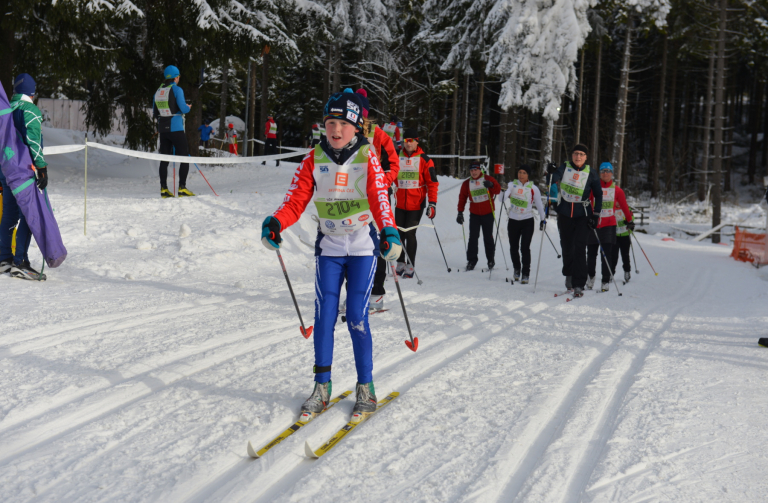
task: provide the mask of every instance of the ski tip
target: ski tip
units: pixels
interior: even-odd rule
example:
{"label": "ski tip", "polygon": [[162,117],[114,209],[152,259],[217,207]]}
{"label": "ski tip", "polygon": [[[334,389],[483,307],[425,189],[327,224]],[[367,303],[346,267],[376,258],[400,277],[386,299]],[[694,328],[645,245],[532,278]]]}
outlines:
{"label": "ski tip", "polygon": [[405,344],[411,351],[416,352],[418,348],[419,342],[418,336],[413,339],[413,343],[412,344],[410,340],[405,340]]}
{"label": "ski tip", "polygon": [[251,442],[249,441],[247,446],[247,450],[248,454],[251,458],[258,459],[259,457]]}
{"label": "ski tip", "polygon": [[305,329],[302,327],[300,327],[300,331],[305,339],[308,339],[311,335],[313,330],[313,326],[311,326]]}
{"label": "ski tip", "polygon": [[308,441],[305,441],[305,445],[304,447],[306,456],[313,459],[318,459],[319,457],[313,450],[310,445]]}

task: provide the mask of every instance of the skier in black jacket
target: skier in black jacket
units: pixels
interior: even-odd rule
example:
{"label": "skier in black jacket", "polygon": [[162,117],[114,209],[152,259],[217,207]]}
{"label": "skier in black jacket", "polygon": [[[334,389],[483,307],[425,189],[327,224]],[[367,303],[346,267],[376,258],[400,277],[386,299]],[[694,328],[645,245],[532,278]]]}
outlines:
{"label": "skier in black jacket", "polygon": [[598,170],[592,170],[586,162],[588,150],[584,144],[577,144],[572,150],[572,162],[566,161],[559,168],[552,164],[547,167],[553,183],[558,185],[558,201],[555,207],[562,249],[563,263],[562,273],[566,278],[566,288],[574,290],[574,296],[579,297],[583,295],[583,289],[587,280],[587,271],[586,248],[588,235],[598,226],[599,212],[595,213],[590,202],[590,194],[594,194],[594,207],[602,208],[602,192]]}

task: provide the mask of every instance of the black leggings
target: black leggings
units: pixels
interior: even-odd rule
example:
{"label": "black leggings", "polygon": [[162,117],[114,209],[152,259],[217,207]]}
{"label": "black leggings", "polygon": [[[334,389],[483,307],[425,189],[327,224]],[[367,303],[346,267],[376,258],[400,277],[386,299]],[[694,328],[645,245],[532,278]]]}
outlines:
{"label": "black leggings", "polygon": [[[522,276],[530,276],[531,255],[530,246],[534,231],[534,218],[522,220],[508,219],[508,231],[510,247],[510,254],[515,272],[521,270],[521,265],[520,254],[522,254]],[[519,247],[521,253],[517,252]]]}
{"label": "black leggings", "polygon": [[[188,157],[189,151],[185,131],[170,132],[160,133],[160,145],[159,154],[174,155]],[[159,172],[161,187],[167,188],[167,175],[169,162],[165,161],[160,161]],[[186,181],[189,170],[189,164],[185,162],[180,164],[179,177],[179,187],[183,189],[186,185]]]}
{"label": "black leggings", "polygon": [[[399,230],[400,238],[403,247],[403,251],[397,261],[402,263],[406,262],[405,256],[406,251],[412,265],[415,265],[415,261],[417,249],[416,230],[415,228],[409,231],[403,231]],[[404,210],[396,207],[395,214],[396,225],[401,228],[408,228],[417,226],[419,223],[424,210],[423,209],[415,210]]]}
{"label": "black leggings", "polygon": [[611,255],[611,266],[613,271],[615,272],[618,261],[619,252],[621,253],[623,269],[626,273],[631,271],[630,256],[630,247],[631,249],[630,234],[625,236],[617,236],[616,241],[617,241],[613,248]]}

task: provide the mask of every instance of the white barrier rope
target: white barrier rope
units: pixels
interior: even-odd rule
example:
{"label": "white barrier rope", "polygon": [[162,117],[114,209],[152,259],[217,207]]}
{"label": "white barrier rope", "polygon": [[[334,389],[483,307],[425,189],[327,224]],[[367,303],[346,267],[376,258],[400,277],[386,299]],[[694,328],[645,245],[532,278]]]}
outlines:
{"label": "white barrier rope", "polygon": [[89,147],[103,150],[127,156],[151,160],[163,161],[181,163],[214,164],[245,164],[270,160],[280,160],[307,154],[311,149],[305,149],[293,153],[279,154],[268,156],[244,157],[188,157],[150,153],[131,150],[101,144],[93,142],[86,142]]}
{"label": "white barrier rope", "polygon": [[55,146],[43,147],[43,156],[62,154],[74,152],[85,149],[85,144],[81,145],[71,145]]}

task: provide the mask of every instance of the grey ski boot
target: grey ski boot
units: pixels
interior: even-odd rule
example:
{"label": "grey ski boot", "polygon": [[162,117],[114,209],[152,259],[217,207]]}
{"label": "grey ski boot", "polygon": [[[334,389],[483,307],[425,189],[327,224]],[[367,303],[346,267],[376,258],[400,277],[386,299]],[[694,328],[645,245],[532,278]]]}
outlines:
{"label": "grey ski boot", "polygon": [[565,279],[565,286],[567,290],[571,290],[573,289],[572,282],[572,276],[566,276]]}
{"label": "grey ski boot", "polygon": [[353,411],[352,422],[361,422],[369,415],[376,411],[377,405],[377,399],[375,395],[375,391],[373,382],[368,383],[357,383],[356,388],[356,402]]}
{"label": "grey ski boot", "polygon": [[625,271],[624,274],[624,282],[625,284],[629,282],[631,278],[631,276],[630,271]]}
{"label": "grey ski boot", "polygon": [[591,290],[592,290],[595,283],[595,276],[588,276],[586,284],[586,289]]}
{"label": "grey ski boot", "polygon": [[330,401],[330,397],[332,390],[332,381],[328,381],[327,383],[320,383],[316,382],[312,393],[308,399],[303,404],[301,408],[302,415],[300,420],[306,422],[310,421],[325,410]]}

